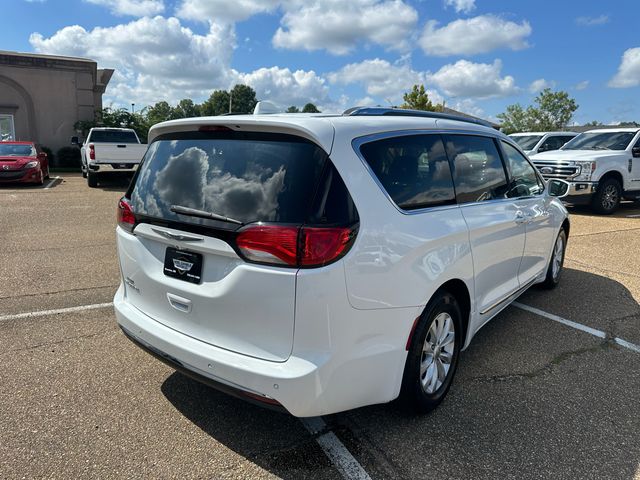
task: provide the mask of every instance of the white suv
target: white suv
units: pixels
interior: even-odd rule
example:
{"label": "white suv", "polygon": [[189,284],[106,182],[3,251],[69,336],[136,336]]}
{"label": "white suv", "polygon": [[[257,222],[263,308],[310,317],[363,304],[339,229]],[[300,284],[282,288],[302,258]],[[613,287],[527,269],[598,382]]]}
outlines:
{"label": "white suv", "polygon": [[464,119],[440,114],[364,107],[336,115],[248,115],[183,119],[156,124],[149,132],[150,147],[125,196],[119,201],[117,239],[122,281],[114,300],[118,324],[131,340],[171,366],[196,379],[243,398],[287,411],[296,416],[316,416],[399,398],[419,411],[428,411],[438,405],[449,389],[462,348],[466,348],[477,330],[536,282],[553,288],[559,280],[569,231],[568,213],[558,198],[568,190],[565,182],[554,180],[546,184],[514,142],[496,130]]}
{"label": "white suv", "polygon": [[558,150],[569,141],[576,137],[578,134],[574,132],[565,132],[559,131],[557,132],[527,132],[510,134],[509,137],[513,139],[529,157],[542,152]]}

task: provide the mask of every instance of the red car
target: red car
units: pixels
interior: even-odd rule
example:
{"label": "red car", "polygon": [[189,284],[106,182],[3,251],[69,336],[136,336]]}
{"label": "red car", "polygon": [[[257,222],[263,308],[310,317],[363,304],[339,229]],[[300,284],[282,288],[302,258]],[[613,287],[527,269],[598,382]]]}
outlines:
{"label": "red car", "polygon": [[42,185],[45,179],[49,179],[49,167],[47,155],[39,146],[33,142],[29,142],[8,141],[6,142],[0,142],[0,183],[12,182],[23,183],[31,183]]}

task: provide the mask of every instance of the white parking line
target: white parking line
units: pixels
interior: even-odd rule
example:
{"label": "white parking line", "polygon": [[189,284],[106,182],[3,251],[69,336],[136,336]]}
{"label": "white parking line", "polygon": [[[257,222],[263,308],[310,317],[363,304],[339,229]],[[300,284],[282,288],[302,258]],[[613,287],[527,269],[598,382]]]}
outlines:
{"label": "white parking line", "polygon": [[[349,480],[371,480],[371,478],[365,470],[333,432],[325,432],[317,437],[316,441],[331,461],[341,474],[344,479]],[[324,421],[321,417],[301,418],[302,423],[310,433],[315,434],[321,433],[325,429],[326,425]]]}
{"label": "white parking line", "polygon": [[62,177],[59,176],[57,176],[51,179],[50,180],[44,188],[44,189],[48,189],[53,186],[54,183]]}
{"label": "white parking line", "polygon": [[113,305],[112,301],[107,303],[93,304],[71,307],[57,309],[37,311],[5,315],[0,316],[0,321],[19,320],[17,319],[31,318],[52,315],[77,312],[112,307]]}
{"label": "white parking line", "polygon": [[[581,324],[544,311],[534,307],[517,302],[513,302],[512,305],[521,309],[555,321],[570,327],[590,334],[603,339],[610,338],[606,332]],[[612,340],[617,344],[640,354],[640,346],[634,344],[618,337],[613,337]]]}

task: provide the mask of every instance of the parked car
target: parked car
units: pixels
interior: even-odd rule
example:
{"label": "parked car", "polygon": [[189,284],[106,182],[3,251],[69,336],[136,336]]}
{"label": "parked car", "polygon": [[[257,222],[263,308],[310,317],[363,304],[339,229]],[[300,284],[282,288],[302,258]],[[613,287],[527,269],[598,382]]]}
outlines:
{"label": "parked car", "polygon": [[49,179],[49,166],[47,154],[42,149],[39,145],[33,142],[15,141],[0,142],[0,182],[32,183],[42,185],[45,179]]}
{"label": "parked car", "polygon": [[570,228],[567,211],[558,197],[567,192],[568,184],[555,180],[546,184],[515,142],[489,126],[458,117],[435,113],[364,107],[336,115],[250,115],[181,119],[152,126],[148,151],[127,192],[118,204],[117,244],[122,281],[113,301],[118,323],[129,339],[172,367],[221,390],[304,417],[322,415],[399,398],[417,411],[429,411],[440,403],[450,387],[462,349],[467,347],[475,333],[530,286],[540,283],[552,289],[559,282]]}
{"label": "parked car", "polygon": [[524,132],[522,133],[515,133],[509,135],[524,151],[529,156],[548,151],[557,150],[569,141],[579,135],[574,132]]}
{"label": "parked car", "polygon": [[584,132],[566,144],[559,151],[547,152],[533,156],[532,160],[546,179],[558,178],[570,182],[570,190],[566,200],[575,204],[589,204],[595,212],[603,214],[612,214],[618,209],[621,199],[625,198],[631,200],[640,198],[640,128],[620,128],[616,129],[597,129]]}
{"label": "parked car", "polygon": [[[122,128],[95,127],[91,129],[84,143],[81,147],[81,160],[83,177],[87,178],[88,187],[96,187],[98,183],[98,172],[111,171],[132,172],[136,169],[145,153],[147,146],[141,143],[134,129]],[[79,144],[78,137],[72,137],[72,144]]]}

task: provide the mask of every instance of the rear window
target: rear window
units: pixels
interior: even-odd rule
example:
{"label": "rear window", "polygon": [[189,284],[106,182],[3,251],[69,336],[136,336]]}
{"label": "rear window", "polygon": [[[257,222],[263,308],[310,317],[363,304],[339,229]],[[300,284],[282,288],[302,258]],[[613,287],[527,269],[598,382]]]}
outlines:
{"label": "rear window", "polygon": [[[327,154],[313,143],[292,135],[234,132],[184,132],[161,137],[152,143],[136,176],[130,197],[135,214],[169,221],[201,225],[234,230],[238,225],[171,212],[172,205],[210,212],[246,223],[261,221],[299,224],[304,222],[310,213],[314,196],[327,161]],[[314,202],[315,214],[320,222],[332,207],[331,202],[320,205]],[[336,188],[343,186],[340,181]]]}
{"label": "rear window", "polygon": [[443,143],[439,135],[411,135],[388,138],[368,143],[361,146],[360,150],[364,158],[384,188],[397,206],[405,210],[410,210],[428,207],[455,203],[455,195],[450,167],[445,152]]}
{"label": "rear window", "polygon": [[119,131],[115,130],[111,131],[105,131],[100,130],[91,132],[89,141],[99,143],[139,143],[135,133],[131,131]]}

